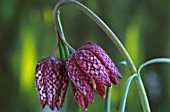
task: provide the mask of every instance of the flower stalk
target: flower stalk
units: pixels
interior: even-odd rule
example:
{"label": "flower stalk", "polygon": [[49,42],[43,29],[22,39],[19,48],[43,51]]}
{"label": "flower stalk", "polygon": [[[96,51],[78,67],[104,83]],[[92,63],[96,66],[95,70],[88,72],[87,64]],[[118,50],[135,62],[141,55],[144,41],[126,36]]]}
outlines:
{"label": "flower stalk", "polygon": [[138,76],[138,74],[133,74],[135,75],[130,76],[126,82],[124,89],[124,90],[120,104],[119,111],[120,112],[124,112],[125,111],[125,107],[127,98],[128,92],[131,82],[133,79],[133,78]]}
{"label": "flower stalk", "polygon": [[[135,74],[137,74],[137,71],[135,66],[131,58],[126,50],[122,44],[117,37],[112,31],[98,16],[85,6],[82,4],[74,0],[61,0],[63,1],[59,1],[56,5],[54,9],[54,15],[55,19],[54,19],[59,32],[61,34],[61,38],[64,44],[66,44],[73,53],[74,51],[74,50],[65,40],[64,38],[63,40],[63,36],[61,32],[61,28],[59,28],[59,23],[56,20],[56,15],[58,15],[58,12],[61,7],[62,6],[66,4],[72,5],[73,6],[77,8],[89,16],[93,21],[99,25],[102,29],[114,43],[117,47],[125,59],[127,63],[129,69],[132,75]],[[143,108],[144,111],[146,112],[150,112],[150,109],[146,93],[144,88],[143,83],[139,75],[137,76],[139,77],[134,78],[138,89],[139,94]],[[110,92],[106,93],[109,94],[109,93]]]}
{"label": "flower stalk", "polygon": [[107,87],[106,102],[105,105],[106,112],[110,112],[110,106],[111,94],[111,87]]}
{"label": "flower stalk", "polygon": [[142,105],[144,112],[150,112],[151,111],[150,108],[147,96],[145,90],[141,77],[139,75],[136,77],[134,77],[134,79],[136,83],[138,91]]}

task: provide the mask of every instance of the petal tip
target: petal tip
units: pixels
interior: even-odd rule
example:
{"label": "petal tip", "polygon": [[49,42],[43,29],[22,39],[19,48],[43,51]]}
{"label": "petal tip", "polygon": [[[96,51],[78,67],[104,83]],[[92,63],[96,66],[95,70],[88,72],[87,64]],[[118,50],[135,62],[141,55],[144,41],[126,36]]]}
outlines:
{"label": "petal tip", "polygon": [[42,108],[44,109],[46,105],[47,104],[42,104]]}
{"label": "petal tip", "polygon": [[105,99],[106,95],[105,94],[100,98]]}
{"label": "petal tip", "polygon": [[53,111],[55,107],[54,107],[51,105],[49,105],[50,109]]}
{"label": "petal tip", "polygon": [[119,85],[119,83],[116,79],[115,85],[118,87]]}
{"label": "petal tip", "polygon": [[112,87],[112,84],[111,83],[106,86],[111,87]]}
{"label": "petal tip", "polygon": [[118,75],[119,79],[122,79],[123,78],[121,74],[119,72]]}

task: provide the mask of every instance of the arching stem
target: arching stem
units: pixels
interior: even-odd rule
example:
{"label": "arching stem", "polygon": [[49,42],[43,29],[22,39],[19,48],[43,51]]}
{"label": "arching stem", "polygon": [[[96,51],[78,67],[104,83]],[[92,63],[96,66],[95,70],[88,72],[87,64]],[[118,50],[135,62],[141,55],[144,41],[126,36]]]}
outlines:
{"label": "arching stem", "polygon": [[[85,6],[82,4],[76,1],[72,0],[64,0],[59,2],[58,2],[55,7],[54,10],[54,16],[56,19],[56,12],[59,13],[58,11],[60,7],[64,5],[65,4],[69,4],[79,9],[89,16],[93,21],[97,23],[110,38],[115,44],[118,48],[124,57],[126,61],[131,72],[132,74],[133,72],[133,74],[137,72],[136,68],[129,55],[124,47],[117,37],[111,30],[98,16]],[[62,39],[63,42],[67,44],[70,49],[70,46],[66,41]],[[58,27],[58,21],[57,23],[55,18],[56,27],[57,25]]]}
{"label": "arching stem", "polygon": [[[56,35],[60,36],[59,37],[63,42],[63,43],[67,45],[70,50],[70,51],[74,52],[75,51],[74,48],[73,48],[66,42],[64,37],[61,23],[60,18],[60,13],[59,9],[57,10],[56,11],[56,6],[54,9],[54,21],[56,28],[57,32],[56,30]],[[58,20],[58,21],[57,22],[57,20]]]}
{"label": "arching stem", "polygon": [[[58,10],[57,17],[57,18],[60,30],[62,37],[62,38],[65,42],[66,43],[67,43],[67,44],[63,46],[64,48],[66,57],[68,57],[70,54],[67,46],[66,46],[68,43],[65,41],[65,37],[62,26],[60,18],[60,12]],[[74,53],[75,50],[69,45],[72,52],[73,51]]]}
{"label": "arching stem", "polygon": [[[61,36],[62,37],[60,37],[64,44],[66,44],[73,53],[74,51],[74,49],[63,39],[63,35],[62,35],[60,26],[59,23],[61,23],[56,21],[56,17],[59,15],[59,11],[60,7],[64,5],[65,4],[69,4],[77,8],[82,11],[90,17],[93,21],[99,25],[102,29],[114,43],[117,47],[125,59],[127,63],[129,69],[132,75],[135,74],[137,74],[137,71],[135,66],[131,58],[126,50],[115,34],[112,31],[98,16],[85,6],[82,4],[74,0],[62,0],[57,3],[54,9],[54,21],[57,28],[57,30]],[[135,80],[138,90],[142,105],[145,112],[150,112],[150,109],[148,101],[144,87],[141,79],[139,75]]]}

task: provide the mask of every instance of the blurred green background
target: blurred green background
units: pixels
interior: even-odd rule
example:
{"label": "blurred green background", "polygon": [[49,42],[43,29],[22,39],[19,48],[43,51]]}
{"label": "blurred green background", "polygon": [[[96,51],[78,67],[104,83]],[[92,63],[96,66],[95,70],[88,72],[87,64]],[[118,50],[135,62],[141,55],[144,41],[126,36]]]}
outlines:
{"label": "blurred green background", "polygon": [[[55,45],[55,31],[53,19],[53,9],[58,0],[1,0],[0,3],[0,79],[0,112],[36,112],[49,111],[48,106],[42,111],[35,88],[34,77],[34,70],[38,59],[47,57],[52,55],[53,49]],[[147,60],[159,57],[170,57],[170,0],[79,0],[102,18],[116,34],[127,49],[134,62],[137,67]],[[130,74],[126,66],[120,65],[118,63],[124,60],[120,53],[104,32],[82,12],[71,6],[67,5],[61,9],[61,18],[67,41],[75,48],[77,48],[87,41],[91,41],[101,46],[109,55],[117,66],[123,76],[123,80],[119,80],[120,86],[118,87],[112,86],[111,111],[114,112],[118,111],[120,100],[125,83]],[[166,64],[155,64],[144,69],[141,74],[146,88],[151,108],[153,112],[166,112],[170,110],[170,65]],[[142,108],[134,81],[130,87],[127,101],[126,112],[142,112]],[[88,112],[104,112],[104,106],[105,100],[100,99],[95,94],[95,101],[93,104],[89,104]],[[77,104],[74,101],[70,86],[67,93],[69,97],[67,112],[75,112],[77,108]]]}

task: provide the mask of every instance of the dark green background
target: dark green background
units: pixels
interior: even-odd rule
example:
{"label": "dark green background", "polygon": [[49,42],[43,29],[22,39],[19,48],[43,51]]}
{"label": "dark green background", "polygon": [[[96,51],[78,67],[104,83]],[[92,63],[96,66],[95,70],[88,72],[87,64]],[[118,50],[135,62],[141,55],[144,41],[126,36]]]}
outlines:
{"label": "dark green background", "polygon": [[[40,105],[35,88],[34,77],[34,70],[38,59],[47,57],[52,55],[53,49],[55,45],[55,31],[53,19],[53,9],[58,0],[1,0],[0,3],[0,112],[39,112],[43,111]],[[170,0],[79,0],[97,14],[115,33],[119,37],[120,41],[124,44],[137,67],[147,60],[159,57],[170,57]],[[130,74],[126,66],[117,64],[123,60],[123,58],[115,46],[101,29],[84,14],[72,6],[66,5],[61,10],[61,18],[67,41],[75,48],[77,48],[87,41],[91,41],[101,46],[109,55],[117,66],[123,76],[123,80],[119,80],[121,86],[117,87],[113,86],[112,89],[111,108],[112,112],[118,111],[120,100],[125,83]],[[167,64],[155,64],[144,69],[141,74],[146,88],[151,108],[153,112],[165,112],[170,110],[170,66]],[[126,110],[128,112],[142,112],[142,108],[134,81],[130,87],[127,101]],[[98,98],[96,95],[94,104],[89,104],[88,112],[104,112],[104,106],[105,100]],[[73,98],[70,86],[68,92],[69,99],[67,112],[75,112],[77,108]],[[49,111],[47,107],[45,111]]]}

